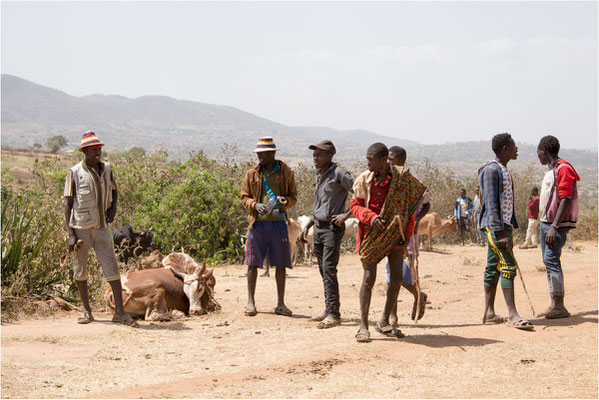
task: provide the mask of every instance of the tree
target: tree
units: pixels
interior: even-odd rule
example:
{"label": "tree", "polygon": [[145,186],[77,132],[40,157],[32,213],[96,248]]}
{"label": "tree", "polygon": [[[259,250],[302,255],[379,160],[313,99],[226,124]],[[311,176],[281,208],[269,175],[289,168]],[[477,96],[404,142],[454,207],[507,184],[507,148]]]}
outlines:
{"label": "tree", "polygon": [[144,149],[141,147],[133,147],[127,151],[128,154],[133,157],[136,158],[142,157],[146,155],[145,149]]}
{"label": "tree", "polygon": [[58,152],[61,148],[65,147],[68,143],[66,139],[62,135],[58,135],[48,138],[46,141],[46,145],[52,154],[54,154]]}
{"label": "tree", "polygon": [[42,147],[42,145],[38,143],[34,143],[33,146],[35,149],[41,149]]}

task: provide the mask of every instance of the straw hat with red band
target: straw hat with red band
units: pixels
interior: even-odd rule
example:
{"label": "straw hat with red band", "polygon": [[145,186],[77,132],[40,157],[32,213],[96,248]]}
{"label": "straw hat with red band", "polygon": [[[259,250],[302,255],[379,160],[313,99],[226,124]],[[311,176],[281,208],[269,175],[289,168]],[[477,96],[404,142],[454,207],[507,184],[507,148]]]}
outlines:
{"label": "straw hat with red band", "polygon": [[84,148],[94,146],[104,146],[93,131],[87,131],[83,136],[81,140],[81,144],[78,150],[80,151]]}
{"label": "straw hat with red band", "polygon": [[263,137],[259,139],[255,149],[254,152],[261,152],[274,151],[278,150],[275,145],[272,137]]}

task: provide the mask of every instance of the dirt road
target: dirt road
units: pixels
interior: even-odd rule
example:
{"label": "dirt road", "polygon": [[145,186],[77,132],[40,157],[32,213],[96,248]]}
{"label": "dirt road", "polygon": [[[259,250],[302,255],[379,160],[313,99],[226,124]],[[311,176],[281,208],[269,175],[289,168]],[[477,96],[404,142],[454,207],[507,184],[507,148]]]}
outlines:
{"label": "dirt road", "polygon": [[[597,242],[575,243],[563,256],[567,292],[566,303],[572,317],[554,321],[534,319],[518,277],[516,285],[517,306],[522,316],[529,318],[536,328],[533,332],[520,331],[505,325],[481,325],[483,305],[482,275],[486,248],[450,246],[421,254],[422,288],[430,295],[426,314],[417,325],[408,319],[413,299],[407,291],[401,290],[398,308],[405,339],[398,340],[382,337],[371,327],[372,343],[361,344],[354,340],[359,312],[358,293],[362,272],[358,256],[344,255],[340,263],[342,326],[320,331],[307,319],[323,310],[323,288],[317,268],[298,267],[290,271],[287,283],[287,305],[295,312],[292,318],[275,315],[275,278],[259,278],[257,293],[258,316],[251,318],[242,315],[246,300],[245,267],[237,265],[218,267],[217,272],[217,297],[224,309],[216,314],[161,323],[141,322],[138,329],[110,324],[108,313],[96,312],[97,322],[84,326],[75,324],[76,312],[64,313],[53,318],[21,321],[2,325],[2,397],[66,398],[71,397],[130,398],[251,398],[335,398],[460,397],[473,398],[593,398],[598,397],[597,264]],[[548,305],[546,273],[537,269],[541,265],[540,250],[515,250],[536,312]],[[371,326],[379,319],[383,305],[386,271],[381,263],[371,305]],[[502,295],[497,293],[496,312],[507,315]]]}

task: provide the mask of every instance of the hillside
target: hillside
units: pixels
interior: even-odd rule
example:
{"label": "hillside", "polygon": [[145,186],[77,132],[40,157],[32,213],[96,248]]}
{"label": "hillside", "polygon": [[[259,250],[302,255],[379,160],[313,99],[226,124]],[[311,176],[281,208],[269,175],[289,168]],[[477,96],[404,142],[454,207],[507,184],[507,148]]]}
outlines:
{"label": "hillside", "polygon": [[[106,149],[127,149],[134,146],[143,147],[148,152],[164,147],[172,158],[185,159],[190,151],[202,151],[211,156],[220,154],[225,144],[237,147],[237,158],[250,158],[257,137],[269,135],[275,137],[280,157],[295,163],[304,162],[310,163],[311,155],[306,146],[326,138],[333,140],[338,148],[337,158],[347,165],[363,162],[365,150],[369,144],[378,141],[391,145],[401,145],[407,149],[409,162],[420,162],[428,159],[439,167],[452,169],[458,176],[472,176],[481,164],[493,157],[490,146],[490,132],[487,140],[437,145],[423,145],[414,140],[393,138],[364,130],[339,131],[328,127],[292,127],[274,122],[232,107],[180,100],[164,96],[143,96],[135,99],[114,95],[91,95],[78,97],[13,76],[3,74],[2,79],[2,145],[7,146],[31,146],[35,143],[44,144],[47,137],[60,134],[67,138],[71,148],[75,148],[83,132],[92,128],[107,144]],[[586,183],[591,182],[596,189],[597,175],[597,153],[592,151],[564,149],[561,154],[575,165]],[[538,163],[535,146],[519,143],[519,159],[510,165],[518,170],[533,165],[540,175],[542,168]]]}

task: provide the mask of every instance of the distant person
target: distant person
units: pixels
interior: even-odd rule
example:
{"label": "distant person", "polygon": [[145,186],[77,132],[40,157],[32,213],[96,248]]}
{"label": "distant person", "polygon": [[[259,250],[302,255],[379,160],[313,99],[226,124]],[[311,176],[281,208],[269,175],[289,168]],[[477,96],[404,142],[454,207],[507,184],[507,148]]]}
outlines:
{"label": "distant person", "polygon": [[275,159],[276,147],[272,137],[262,137],[258,141],[255,151],[258,158],[258,165],[250,168],[246,173],[242,184],[241,195],[242,204],[250,213],[249,218],[249,227],[244,264],[248,265],[247,279],[248,287],[248,303],[243,314],[247,316],[254,316],[258,313],[255,304],[255,293],[257,278],[257,269],[263,267],[263,263],[267,254],[271,265],[276,267],[276,281],[278,302],[274,312],[279,315],[291,316],[292,312],[284,303],[286,276],[286,268],[292,268],[286,213],[286,210],[294,206],[297,199],[297,193],[293,170],[286,163]]}
{"label": "distant person", "polygon": [[309,229],[314,225],[314,250],[316,254],[320,273],[323,280],[325,304],[325,310],[320,314],[311,318],[311,321],[319,321],[318,328],[330,328],[340,324],[340,303],[339,288],[337,276],[337,267],[339,260],[341,244],[345,231],[345,222],[352,213],[346,209],[346,201],[348,192],[353,192],[353,186],[354,180],[350,173],[336,164],[332,159],[336,152],[334,144],[329,140],[325,140],[317,144],[308,146],[313,152],[314,165],[317,169],[317,176],[314,183],[315,189],[315,202],[314,211],[310,216],[310,220],[302,230],[301,239],[305,242]]}
{"label": "distant person", "polygon": [[534,329],[533,325],[528,321],[520,317],[515,306],[514,284],[517,268],[517,264],[512,252],[513,242],[513,230],[518,228],[514,210],[514,189],[512,176],[507,168],[507,163],[517,158],[517,146],[509,133],[503,133],[494,136],[492,140],[492,149],[496,155],[495,159],[488,162],[478,170],[479,183],[482,194],[482,206],[480,224],[486,235],[488,246],[487,262],[484,277],[485,308],[482,323],[502,323],[507,320],[494,312],[494,303],[497,286],[499,279],[508,311],[507,323],[516,328],[526,330]]}
{"label": "distant person", "polygon": [[538,189],[536,186],[531,189],[531,193],[529,197],[528,206],[528,224],[525,242],[519,247],[520,249],[537,248],[537,234],[539,227],[539,221],[538,217],[539,213],[539,204],[540,198],[538,193]]}
{"label": "distant person", "polygon": [[456,201],[454,209],[454,217],[458,224],[459,231],[460,235],[461,245],[463,246],[465,245],[464,234],[465,231],[468,231],[472,243],[472,238],[470,228],[471,214],[474,206],[472,200],[466,196],[466,189],[461,189],[460,196]]}
{"label": "distant person", "polygon": [[553,319],[569,317],[570,315],[564,304],[565,289],[561,261],[561,251],[567,239],[568,230],[575,228],[578,216],[578,205],[577,182],[581,179],[571,164],[559,157],[560,144],[557,138],[553,136],[545,136],[540,141],[537,148],[537,155],[542,165],[547,165],[549,169],[542,182],[540,200],[540,241],[544,263],[547,271],[549,291],[551,302],[550,306],[539,315],[549,319]]}
{"label": "distant person", "polygon": [[481,210],[480,186],[477,185],[475,191],[475,196],[473,202],[472,224],[474,225],[476,233],[476,241],[479,246],[485,246],[485,240],[484,235],[480,228],[480,220],[479,222]]}
{"label": "distant person", "polygon": [[376,279],[377,264],[386,256],[390,265],[390,281],[387,288],[386,299],[381,319],[376,323],[376,330],[383,335],[400,338],[404,336],[402,332],[389,324],[389,317],[398,295],[402,283],[403,251],[414,230],[414,221],[413,217],[421,203],[426,189],[423,184],[403,168],[389,165],[388,160],[389,151],[383,143],[375,143],[368,148],[366,154],[368,170],[362,173],[354,182],[354,195],[350,203],[351,212],[359,221],[356,247],[359,252],[364,270],[363,280],[360,291],[360,327],[355,337],[358,342],[370,342],[368,319],[372,289]]}
{"label": "distant person", "polygon": [[116,217],[118,195],[116,182],[109,163],[101,161],[103,144],[93,131],[88,131],[83,135],[79,149],[84,155],[84,160],[77,164],[68,171],[64,188],[66,226],[68,235],[68,250],[73,253],[75,282],[85,311],[76,321],[80,324],[88,324],[94,320],[89,300],[87,265],[89,250],[93,248],[106,280],[110,285],[114,296],[115,312],[111,322],[137,327],[137,323],[125,312],[123,307],[121,279],[117,261],[114,251],[112,233],[109,225]]}
{"label": "distant person", "polygon": [[[422,200],[422,204],[419,208],[414,217],[414,233],[410,238],[407,247],[408,257],[413,266],[414,265],[419,243],[419,221],[426,215],[430,209],[430,197],[427,190]],[[402,286],[408,290],[412,294],[414,298],[411,316],[412,321],[416,319],[416,309],[418,306],[418,292],[416,288],[414,276],[406,258],[403,259],[403,275]],[[394,146],[389,149],[388,163],[395,166],[404,167],[407,157],[405,149],[399,146]],[[421,291],[420,294],[420,306],[418,312],[418,319],[422,318],[425,312],[425,306],[428,297],[426,293]],[[390,324],[395,328],[398,322],[397,313],[397,303],[394,303],[389,319]],[[390,284],[390,267],[388,261],[386,265],[387,273],[387,283]]]}

